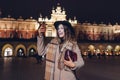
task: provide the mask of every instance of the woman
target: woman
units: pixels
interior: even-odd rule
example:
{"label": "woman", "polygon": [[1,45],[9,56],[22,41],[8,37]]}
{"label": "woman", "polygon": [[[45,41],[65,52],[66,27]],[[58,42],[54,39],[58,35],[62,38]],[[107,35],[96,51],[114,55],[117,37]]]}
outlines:
{"label": "woman", "polygon": [[[84,62],[81,56],[81,54],[79,48],[75,39],[75,34],[74,30],[69,22],[65,21],[56,21],[54,24],[55,28],[57,31],[57,37],[53,39],[48,43],[46,47],[44,47],[43,42],[44,44],[44,37],[43,39],[42,33],[39,38],[39,42],[41,42],[41,46],[42,46],[41,48],[43,55],[46,55],[46,59],[45,76],[45,80],[76,80],[76,79],[75,75],[73,71],[76,71],[74,70],[78,69],[84,65]],[[65,60],[65,56],[66,50],[72,51],[73,52],[77,54],[77,59],[76,61],[72,61],[71,57],[69,56],[68,55],[68,60]]]}

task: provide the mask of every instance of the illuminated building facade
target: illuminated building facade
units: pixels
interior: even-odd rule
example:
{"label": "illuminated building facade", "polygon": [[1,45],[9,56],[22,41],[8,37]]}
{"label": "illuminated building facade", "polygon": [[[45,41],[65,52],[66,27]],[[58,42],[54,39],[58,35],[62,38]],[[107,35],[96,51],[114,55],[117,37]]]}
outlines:
{"label": "illuminated building facade", "polygon": [[[68,20],[66,18],[67,14],[66,16],[66,12],[63,7],[63,10],[60,5],[59,3],[55,10],[53,7],[51,17],[49,20],[46,16],[46,18],[42,18],[42,15],[40,15],[40,17],[38,19],[39,22],[46,22],[47,26],[45,27],[47,27],[46,32],[46,37],[56,37],[56,31],[53,25],[53,24],[55,21],[59,21],[63,20],[61,21]],[[74,20],[69,19],[68,21],[73,25],[76,25],[77,23],[77,21],[75,17]]]}
{"label": "illuminated building facade", "polygon": [[79,25],[77,24],[78,25],[74,28],[76,28],[77,36],[78,39],[83,40],[96,40],[94,41],[99,40],[97,41],[102,40],[111,40],[109,41],[116,40],[120,40],[119,36],[120,34],[119,35],[120,31],[120,25],[119,25],[116,23],[115,25],[107,24],[109,25],[104,24],[100,23],[102,24],[97,24],[93,23],[95,24],[88,23],[84,23]]}
{"label": "illuminated building facade", "polygon": [[35,38],[36,34],[35,36],[36,32],[36,30],[38,26],[38,24],[36,20],[32,19],[32,17],[29,19],[24,20],[21,18],[17,19],[17,20],[13,18],[12,19],[9,15],[7,18],[1,18],[0,21],[0,38],[22,38],[26,39]]}
{"label": "illuminated building facade", "polygon": [[[56,21],[63,20],[67,20],[66,17],[66,12],[63,7],[63,10],[59,4],[58,5],[55,10],[54,7],[52,10],[51,17],[49,20],[46,16],[46,18],[42,18],[42,14],[38,19],[38,21],[30,17],[30,19],[25,19],[25,20],[21,17],[17,19],[12,18],[9,16],[6,18],[0,18],[0,39],[2,40],[0,43],[1,44],[0,46],[1,56],[30,56],[37,52],[36,42],[37,30],[38,26],[39,26],[38,22],[46,22],[46,37],[56,37],[56,31],[53,25],[54,22]],[[120,44],[114,41],[119,41],[120,39],[120,25],[117,24],[117,23],[114,25],[109,24],[107,25],[102,23],[100,24],[95,24],[97,23],[92,24],[87,22],[83,23],[78,23],[78,22],[75,17],[74,20],[68,19],[68,21],[72,24],[74,28],[76,33],[76,37],[80,45],[80,48],[83,55],[87,55],[89,51],[91,54],[95,54],[99,53],[103,54],[103,52],[107,55],[113,55],[112,51],[113,53],[114,51],[116,55],[120,55]],[[115,43],[113,43],[109,41],[113,41]],[[85,46],[82,46],[83,45]]]}

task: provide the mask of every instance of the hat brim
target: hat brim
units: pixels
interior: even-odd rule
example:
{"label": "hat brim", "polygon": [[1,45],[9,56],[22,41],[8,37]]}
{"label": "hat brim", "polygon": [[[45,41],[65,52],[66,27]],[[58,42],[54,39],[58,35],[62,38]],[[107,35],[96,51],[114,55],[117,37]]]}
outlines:
{"label": "hat brim", "polygon": [[57,29],[60,24],[61,24],[68,27],[70,29],[72,29],[73,28],[71,24],[67,21],[56,21],[54,24],[55,28]]}
{"label": "hat brim", "polygon": [[54,24],[56,30],[60,24],[63,24],[63,21],[56,21]]}

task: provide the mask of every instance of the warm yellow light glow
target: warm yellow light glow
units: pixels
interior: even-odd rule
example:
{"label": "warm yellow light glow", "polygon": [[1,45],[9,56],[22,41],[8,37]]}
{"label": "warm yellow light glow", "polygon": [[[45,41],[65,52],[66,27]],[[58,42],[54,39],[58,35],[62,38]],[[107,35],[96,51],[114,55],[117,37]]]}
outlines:
{"label": "warm yellow light glow", "polygon": [[114,33],[120,33],[120,30],[115,30]]}
{"label": "warm yellow light glow", "polygon": [[[47,25],[51,25],[48,27],[47,28],[46,33],[46,37],[56,37],[57,35],[56,36],[56,31],[53,26],[53,23],[56,21],[62,21],[67,20],[66,17],[66,13],[65,15],[66,11],[65,10],[61,8],[60,4],[58,4],[56,8],[57,9],[52,9],[51,17],[49,20],[46,16],[46,18],[42,18],[42,16],[40,13],[40,17],[38,19],[39,22],[46,22]],[[69,19],[68,21],[73,25],[77,24],[77,21],[75,17],[74,20]]]}

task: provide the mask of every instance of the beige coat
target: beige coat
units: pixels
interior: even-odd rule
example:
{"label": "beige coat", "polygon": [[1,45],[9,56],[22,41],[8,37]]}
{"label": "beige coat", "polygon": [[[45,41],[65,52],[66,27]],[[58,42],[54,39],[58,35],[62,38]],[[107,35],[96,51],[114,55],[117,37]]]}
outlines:
{"label": "beige coat", "polygon": [[[55,70],[50,70],[46,68],[49,66],[50,65],[46,64],[47,66],[46,67],[45,73],[49,72],[50,73],[54,72],[53,73],[49,78],[47,77],[49,76],[45,75],[45,80],[76,80],[76,78],[73,72],[73,70],[75,70],[81,68],[84,64],[83,58],[81,56],[80,50],[76,42],[73,47],[72,45],[72,48],[73,52],[76,52],[77,54],[77,61],[74,62],[76,66],[73,68],[69,68],[65,66],[66,67],[62,70],[61,71],[58,67],[58,61],[60,54],[59,44],[57,44],[54,57],[53,61],[54,59],[53,63],[54,62],[52,67],[54,68],[51,68]],[[49,47],[47,44],[46,48],[43,44],[43,40],[44,41],[42,37],[39,37],[39,41],[41,44],[39,49],[43,51],[41,51],[43,56],[44,55],[46,54],[46,58],[48,54],[47,52],[47,48]],[[66,47],[66,48],[70,49],[71,47],[70,47],[72,43],[70,43],[64,47]],[[56,41],[58,40],[54,39],[52,40],[50,41],[52,42]],[[53,45],[55,45],[54,43]],[[44,47],[41,47],[42,46]],[[46,60],[47,62],[47,59]]]}

